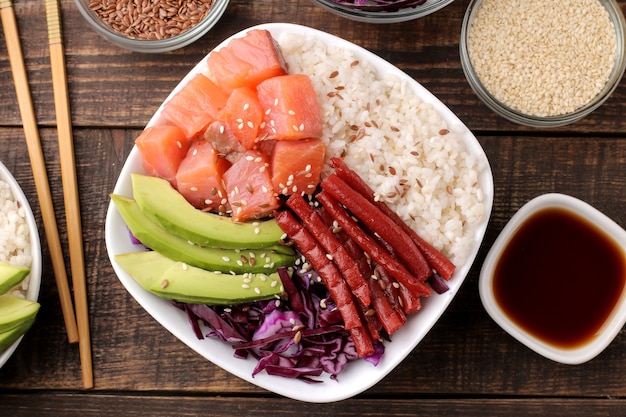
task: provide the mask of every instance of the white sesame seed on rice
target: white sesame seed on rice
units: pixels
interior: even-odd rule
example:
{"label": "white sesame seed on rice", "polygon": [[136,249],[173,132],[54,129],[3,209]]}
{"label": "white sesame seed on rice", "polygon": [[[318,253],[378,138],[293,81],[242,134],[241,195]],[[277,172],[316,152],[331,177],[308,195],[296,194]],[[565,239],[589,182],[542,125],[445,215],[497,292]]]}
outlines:
{"label": "white sesame seed on rice", "polygon": [[[30,268],[32,265],[32,256],[29,230],[26,218],[25,207],[20,204],[12,193],[8,183],[0,180],[0,261],[13,265]],[[11,294],[25,297],[29,282],[28,276],[21,284],[10,291]]]}
{"label": "white sesame seed on rice", "polygon": [[[468,150],[457,127],[448,125],[435,108],[415,94],[408,83],[393,75],[379,73],[368,63],[357,59],[352,52],[313,38],[293,33],[286,33],[278,39],[291,72],[309,74],[320,103],[323,126],[323,138],[327,144],[327,163],[323,175],[330,173],[330,157],[343,156],[345,163],[359,174],[376,192],[377,199],[384,201],[419,234],[458,265],[463,264],[468,258],[474,245],[473,236],[475,229],[486,214],[478,178],[484,168]],[[394,167],[396,175],[389,175],[388,170],[380,171],[380,167]],[[362,132],[355,138],[355,127]]]}

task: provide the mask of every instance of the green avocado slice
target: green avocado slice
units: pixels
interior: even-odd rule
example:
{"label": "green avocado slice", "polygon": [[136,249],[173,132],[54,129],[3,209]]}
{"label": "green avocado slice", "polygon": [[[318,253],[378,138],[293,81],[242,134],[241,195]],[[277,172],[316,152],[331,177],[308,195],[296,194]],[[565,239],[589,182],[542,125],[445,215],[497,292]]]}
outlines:
{"label": "green avocado slice", "polygon": [[228,217],[199,210],[192,205],[165,180],[161,178],[137,174],[131,175],[134,198],[147,216],[170,232],[198,245],[233,249],[246,248],[263,248],[278,244],[284,232],[280,228],[274,219],[259,221],[239,223],[234,222]]}
{"label": "green avocado slice", "polygon": [[293,265],[296,257],[292,249],[287,247],[282,247],[285,253],[279,253],[268,248],[255,250],[249,249],[241,250],[204,247],[191,243],[183,238],[169,232],[146,216],[135,200],[113,194],[111,198],[123,219],[135,237],[146,246],[173,260],[183,262],[189,265],[208,270],[232,273],[274,273],[279,266]]}
{"label": "green avocado slice", "polygon": [[36,318],[32,318],[22,322],[17,326],[5,332],[0,332],[0,353],[8,348],[26,332],[33,324]]}
{"label": "green avocado slice", "polygon": [[16,296],[6,294],[0,297],[0,333],[8,331],[18,326],[25,321],[35,317],[40,307],[39,303]]}
{"label": "green avocado slice", "polygon": [[232,305],[269,299],[280,296],[284,290],[278,273],[265,274],[261,273],[231,274],[205,270],[172,260],[154,251],[121,254],[115,257],[116,262],[134,279],[145,289],[163,298],[189,303],[215,305]]}
{"label": "green avocado slice", "polygon": [[27,277],[30,272],[30,268],[13,265],[5,262],[0,262],[0,295],[7,293],[11,289],[23,281]]}

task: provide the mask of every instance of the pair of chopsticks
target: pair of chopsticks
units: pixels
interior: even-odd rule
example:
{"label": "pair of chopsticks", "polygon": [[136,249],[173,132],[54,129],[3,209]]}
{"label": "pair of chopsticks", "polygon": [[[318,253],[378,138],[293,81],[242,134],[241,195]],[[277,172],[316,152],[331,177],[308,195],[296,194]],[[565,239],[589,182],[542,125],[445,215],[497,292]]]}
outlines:
{"label": "pair of chopsticks", "polygon": [[0,12],[21,116],[43,221],[62,309],[68,339],[70,343],[79,343],[79,347],[83,384],[85,388],[93,388],[93,377],[85,274],[84,266],[82,232],[75,167],[69,98],[65,68],[65,61],[61,33],[60,14],[58,0],[46,0],[46,13],[59,147],[70,256],[70,262],[76,309],[75,316],[56,220],[33,104],[27,77],[12,0],[0,0]]}

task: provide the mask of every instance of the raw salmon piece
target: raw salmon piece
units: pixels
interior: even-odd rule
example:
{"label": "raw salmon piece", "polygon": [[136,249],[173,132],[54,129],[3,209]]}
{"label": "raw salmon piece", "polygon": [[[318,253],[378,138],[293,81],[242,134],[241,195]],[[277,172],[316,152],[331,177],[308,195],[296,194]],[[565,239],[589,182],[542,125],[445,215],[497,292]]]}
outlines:
{"label": "raw salmon piece", "polygon": [[287,73],[284,59],[279,46],[267,30],[256,29],[248,32],[242,37],[233,39],[225,46],[219,50],[211,52],[207,59],[210,76],[225,91],[230,92],[236,88],[246,86],[254,89],[262,81],[268,78]]}
{"label": "raw salmon piece", "polygon": [[259,127],[263,119],[263,110],[258,100],[256,91],[246,87],[241,87],[233,90],[227,101],[225,106],[221,113],[221,120],[230,127],[230,130],[246,150],[253,148],[258,137]]}
{"label": "raw salmon piece", "polygon": [[276,141],[271,154],[270,166],[272,174],[272,183],[275,194],[289,195],[297,193],[303,193],[312,194],[316,189],[320,181],[320,177],[324,161],[326,146],[322,140],[317,138],[310,138],[294,141]]}
{"label": "raw salmon piece", "polygon": [[196,208],[209,211],[226,211],[226,192],[222,184],[222,177],[224,173],[231,165],[227,160],[219,156],[210,143],[203,139],[196,139],[190,146],[185,158],[181,162],[176,175],[176,182],[179,193]]}
{"label": "raw salmon piece", "polygon": [[213,121],[206,129],[203,135],[204,139],[210,143],[220,156],[224,157],[232,163],[239,159],[242,153],[246,151],[230,128],[230,124],[222,121]]}
{"label": "raw salmon piece", "polygon": [[218,119],[219,113],[226,103],[229,96],[207,77],[201,74],[196,74],[185,86],[163,105],[161,117],[182,129],[188,138],[192,138],[197,134],[202,131],[213,121]]}
{"label": "raw salmon piece", "polygon": [[281,203],[273,191],[267,158],[256,150],[251,150],[244,153],[241,158],[237,161],[225,172],[223,177],[228,200],[231,208],[233,221],[240,222],[268,217]]}
{"label": "raw salmon piece", "polygon": [[322,125],[320,111],[313,85],[308,76],[303,74],[290,74],[267,79],[258,85],[257,90],[259,101],[264,110],[264,121],[261,127],[261,135],[268,139],[291,140],[320,137],[322,133]]}
{"label": "raw salmon piece", "polygon": [[188,150],[189,144],[184,132],[176,126],[159,125],[146,128],[136,139],[135,143],[139,151],[143,158],[143,165],[145,170],[148,175],[155,176],[168,180],[176,188],[176,173]]}

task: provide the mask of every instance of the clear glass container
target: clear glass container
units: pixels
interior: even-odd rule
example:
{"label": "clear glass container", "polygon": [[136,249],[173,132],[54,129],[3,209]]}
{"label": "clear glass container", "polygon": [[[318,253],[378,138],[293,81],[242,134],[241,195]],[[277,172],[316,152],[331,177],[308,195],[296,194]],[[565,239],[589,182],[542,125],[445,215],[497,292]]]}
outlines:
{"label": "clear glass container", "polygon": [[122,48],[138,52],[149,53],[157,53],[175,50],[191,44],[206,34],[220,19],[226,10],[230,0],[214,0],[212,5],[206,16],[198,23],[193,26],[189,29],[177,35],[157,40],[148,40],[133,38],[127,36],[115,30],[95,13],[90,6],[90,0],[73,0],[82,15],[92,28],[111,43]]}
{"label": "clear glass container", "polygon": [[460,56],[462,68],[472,89],[485,105],[502,117],[518,124],[531,127],[544,128],[558,127],[573,123],[585,117],[602,105],[611,95],[621,80],[626,68],[626,60],[624,48],[626,33],[626,23],[619,5],[613,0],[598,0],[605,7],[612,22],[616,33],[616,54],[613,68],[604,86],[596,96],[584,105],[572,112],[556,116],[540,117],[523,113],[508,106],[497,99],[484,85],[473,67],[469,51],[469,37],[476,14],[484,0],[471,0],[463,20],[460,41]]}
{"label": "clear glass container", "polygon": [[335,14],[346,18],[352,20],[369,23],[394,23],[407,21],[423,17],[439,10],[451,4],[455,0],[428,0],[423,4],[412,7],[408,7],[402,8],[396,11],[374,11],[342,5],[337,3],[332,0],[311,0],[316,4],[325,9]]}

